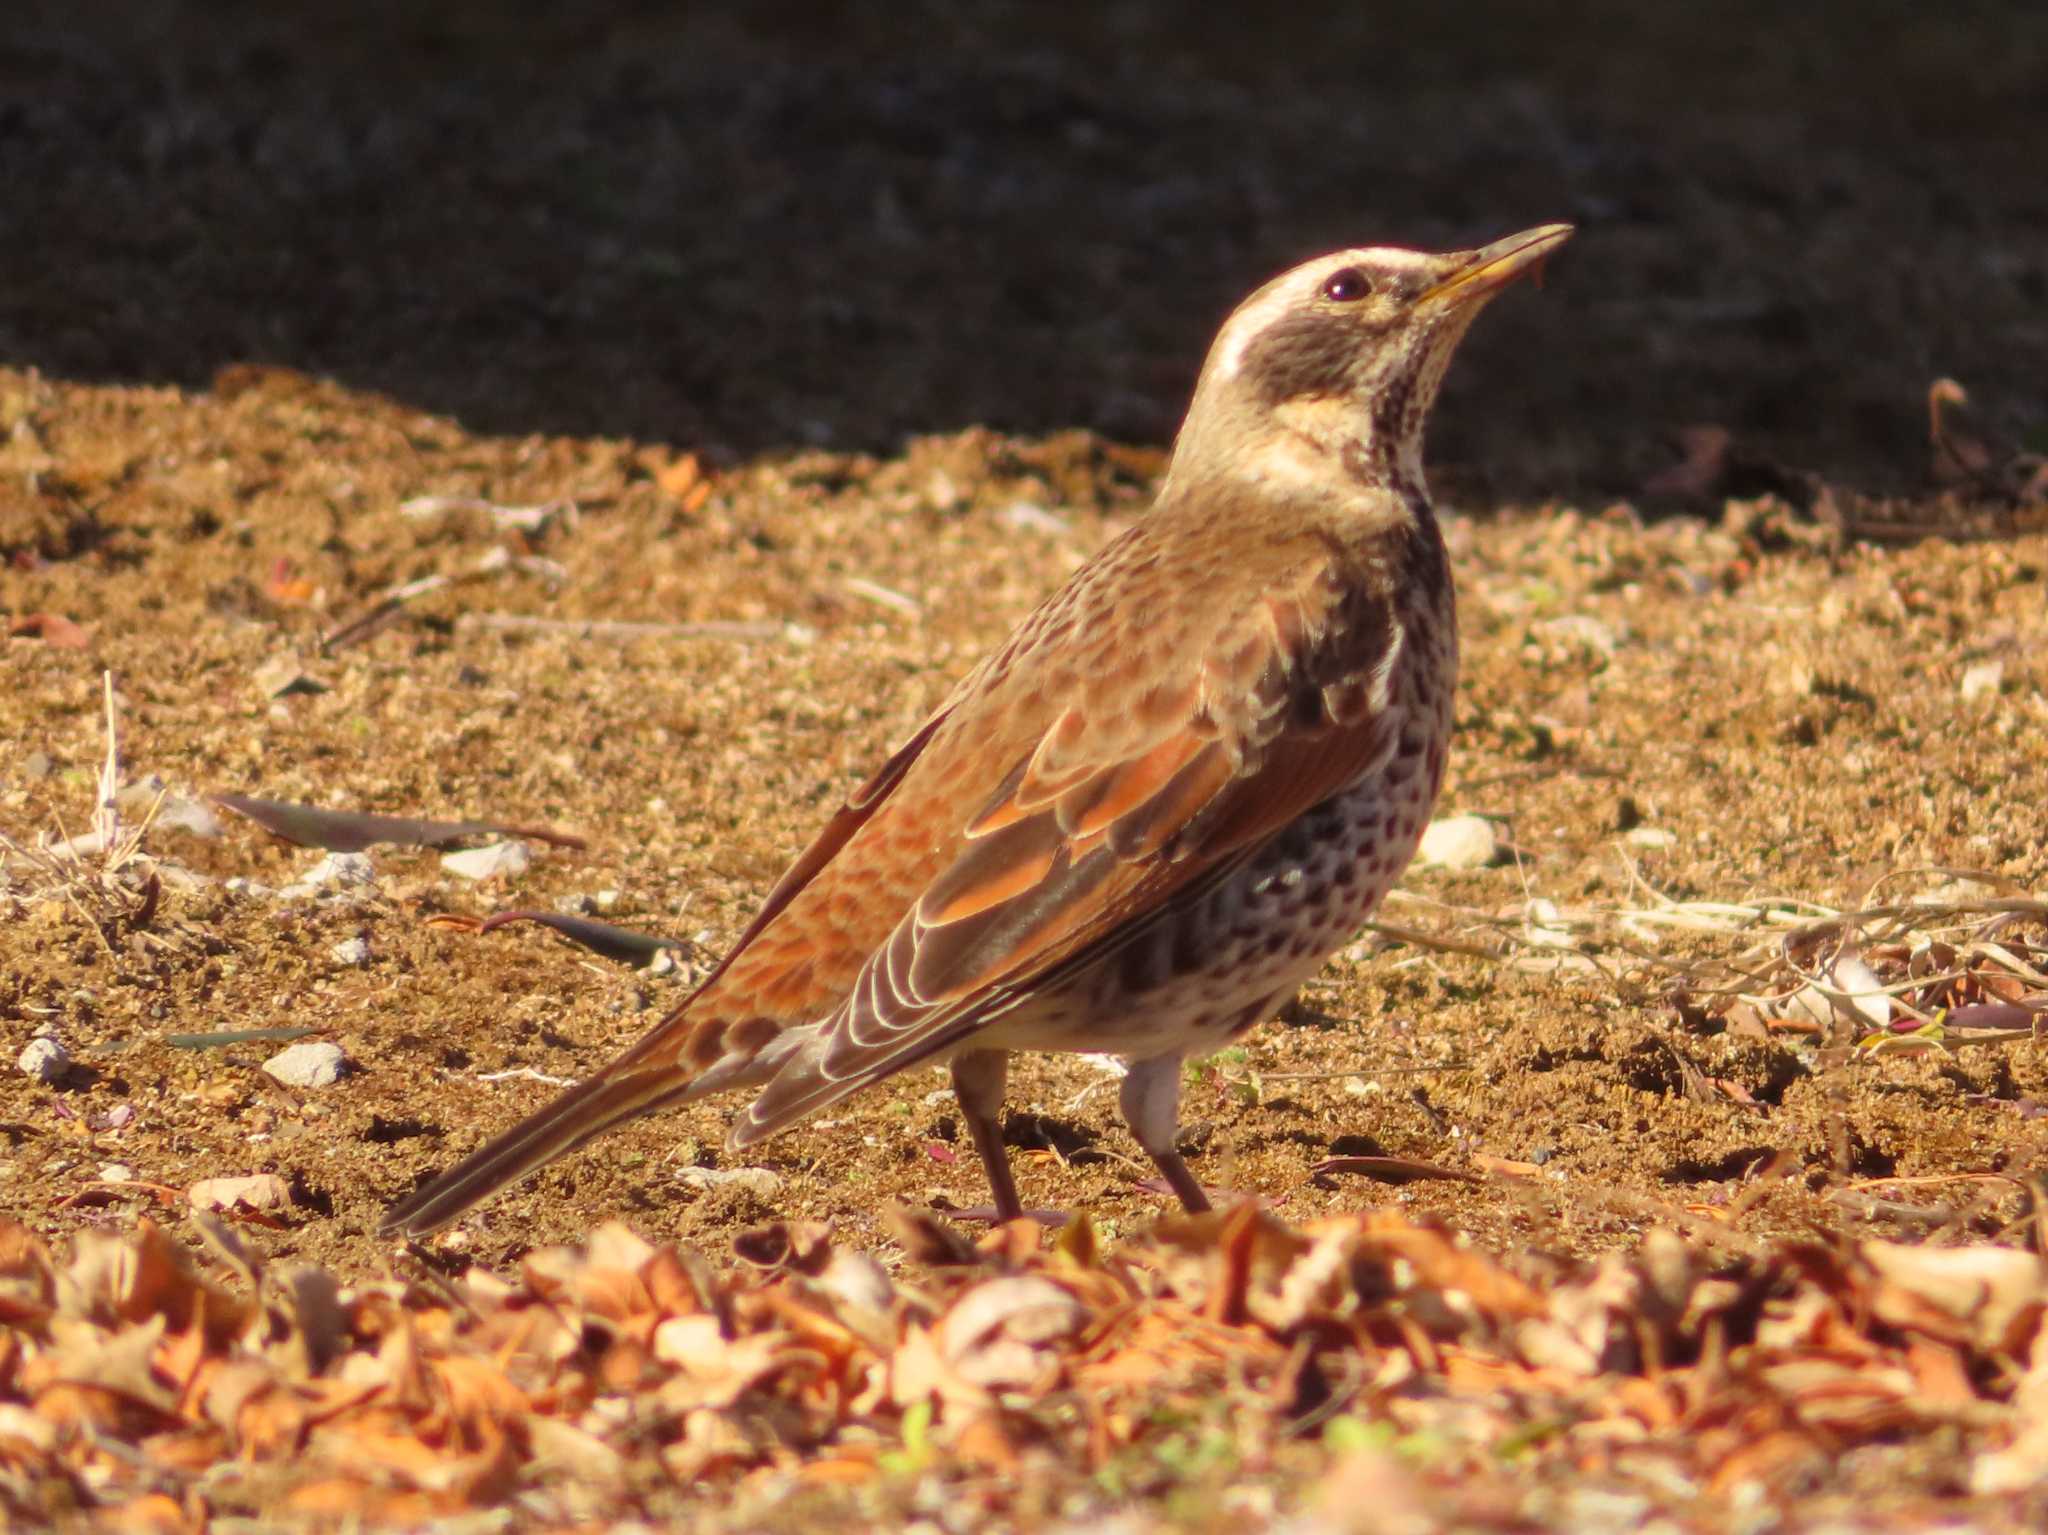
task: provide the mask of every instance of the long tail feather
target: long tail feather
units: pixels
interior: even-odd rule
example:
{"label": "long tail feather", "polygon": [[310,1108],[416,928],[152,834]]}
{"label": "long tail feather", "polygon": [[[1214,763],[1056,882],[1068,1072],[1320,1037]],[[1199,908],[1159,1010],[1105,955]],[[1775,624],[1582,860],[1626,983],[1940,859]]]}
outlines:
{"label": "long tail feather", "polygon": [[744,1114],[735,1119],[727,1143],[736,1150],[751,1146],[869,1086],[947,1050],[978,1025],[978,1019],[956,1020],[952,1027],[916,1037],[894,1053],[864,1061],[859,1070],[839,1079],[827,1075],[814,1060],[792,1053]]}
{"label": "long tail feather", "polygon": [[423,1236],[447,1224],[473,1206],[512,1185],[607,1130],[686,1097],[697,1084],[660,1071],[613,1074],[609,1070],[584,1081],[389,1209],[378,1226],[381,1235]]}

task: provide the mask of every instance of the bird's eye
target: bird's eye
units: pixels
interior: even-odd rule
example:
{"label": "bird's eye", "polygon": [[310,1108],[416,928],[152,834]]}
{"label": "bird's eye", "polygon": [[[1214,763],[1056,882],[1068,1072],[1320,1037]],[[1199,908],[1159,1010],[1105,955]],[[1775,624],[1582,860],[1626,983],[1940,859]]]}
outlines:
{"label": "bird's eye", "polygon": [[1338,303],[1351,303],[1367,297],[1372,292],[1372,284],[1364,272],[1354,267],[1346,267],[1334,273],[1324,280],[1320,290],[1322,296],[1327,300]]}

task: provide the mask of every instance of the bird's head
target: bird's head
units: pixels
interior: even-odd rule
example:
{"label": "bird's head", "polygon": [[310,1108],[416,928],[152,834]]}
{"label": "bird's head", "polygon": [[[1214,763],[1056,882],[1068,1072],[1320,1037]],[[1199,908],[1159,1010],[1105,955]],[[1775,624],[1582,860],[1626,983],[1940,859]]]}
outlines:
{"label": "bird's head", "polygon": [[1285,493],[1290,482],[1332,484],[1331,454],[1349,474],[1420,487],[1422,430],[1451,356],[1473,318],[1495,293],[1542,261],[1574,232],[1569,225],[1551,223],[1476,248],[1440,254],[1377,246],[1318,257],[1279,275],[1245,300],[1225,322],[1210,352],[1174,452],[1173,477],[1217,474],[1265,481],[1265,489]]}

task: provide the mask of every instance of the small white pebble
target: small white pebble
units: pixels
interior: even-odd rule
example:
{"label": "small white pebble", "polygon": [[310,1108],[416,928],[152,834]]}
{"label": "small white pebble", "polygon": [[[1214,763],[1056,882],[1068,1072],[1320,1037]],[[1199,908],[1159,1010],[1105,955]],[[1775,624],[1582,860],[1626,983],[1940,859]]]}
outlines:
{"label": "small white pebble", "polygon": [[158,775],[152,774],[128,784],[116,794],[116,804],[137,817],[154,812],[151,822],[152,828],[179,830],[207,839],[219,838],[224,828],[211,807],[202,801],[168,792],[165,781]]}
{"label": "small white pebble", "polygon": [[496,878],[511,879],[523,874],[532,866],[531,848],[523,841],[509,840],[444,855],[441,860],[442,866],[450,873],[462,878],[479,881]]}
{"label": "small white pebble", "polygon": [[1535,947],[1569,948],[1574,945],[1569,930],[1562,925],[1561,913],[1554,903],[1544,898],[1534,898],[1525,907],[1523,936],[1525,941]]}
{"label": "small white pebble", "polygon": [[1417,853],[1417,861],[1423,864],[1455,870],[1468,870],[1487,867],[1498,854],[1498,842],[1492,824],[1482,816],[1462,815],[1433,821],[1424,831]]}
{"label": "small white pebble", "polygon": [[296,1087],[324,1087],[338,1082],[348,1068],[345,1053],[338,1045],[326,1042],[304,1041],[283,1049],[264,1063],[263,1070],[279,1082]]}
{"label": "small white pebble", "polygon": [[774,1196],[781,1189],[782,1181],[777,1174],[767,1168],[747,1167],[732,1169],[711,1169],[693,1166],[679,1169],[675,1178],[685,1186],[707,1191],[722,1187],[738,1187],[764,1199]]}
{"label": "small white pebble", "polygon": [[70,1067],[71,1060],[64,1046],[54,1038],[38,1037],[30,1041],[16,1059],[20,1071],[47,1085],[52,1085],[63,1079]]}
{"label": "small white pebble", "polygon": [[72,838],[43,844],[44,850],[52,857],[60,860],[78,858],[95,858],[104,853],[109,845],[106,836],[99,832],[88,832]]}
{"label": "small white pebble", "polygon": [[1617,636],[1613,627],[1590,615],[1567,615],[1543,621],[1534,626],[1539,632],[1563,645],[1576,646],[1604,657],[1611,657],[1616,650]]}
{"label": "small white pebble", "polygon": [[365,938],[358,936],[334,944],[329,950],[330,957],[340,965],[360,968],[368,965],[371,958],[370,946]]}
{"label": "small white pebble", "polygon": [[132,1182],[136,1176],[135,1169],[129,1164],[121,1162],[110,1162],[99,1166],[97,1177],[103,1182]]}
{"label": "small white pebble", "polygon": [[222,824],[211,808],[202,801],[173,795],[164,798],[159,804],[153,823],[157,827],[179,830],[206,840],[218,839],[223,833]]}
{"label": "small white pebble", "polygon": [[1993,660],[1974,664],[1965,670],[1960,681],[1959,691],[1963,700],[1972,701],[1985,696],[1995,696],[2003,686],[2004,666],[2002,661]]}
{"label": "small white pebble", "polygon": [[326,890],[344,890],[354,888],[374,888],[375,876],[372,861],[366,853],[350,853],[329,853],[280,893],[287,897],[300,897]]}
{"label": "small white pebble", "polygon": [[1026,529],[1053,536],[1062,536],[1072,531],[1066,520],[1051,513],[1035,502],[1020,500],[1002,509],[997,516],[1007,526],[1014,529]]}
{"label": "small white pebble", "polygon": [[1641,826],[1626,832],[1625,839],[1632,846],[1647,849],[1665,849],[1676,845],[1678,839],[1674,833],[1661,828]]}
{"label": "small white pebble", "polygon": [[292,694],[316,694],[326,692],[328,687],[307,672],[296,656],[286,654],[273,657],[257,666],[250,675],[256,689],[265,699],[277,699]]}

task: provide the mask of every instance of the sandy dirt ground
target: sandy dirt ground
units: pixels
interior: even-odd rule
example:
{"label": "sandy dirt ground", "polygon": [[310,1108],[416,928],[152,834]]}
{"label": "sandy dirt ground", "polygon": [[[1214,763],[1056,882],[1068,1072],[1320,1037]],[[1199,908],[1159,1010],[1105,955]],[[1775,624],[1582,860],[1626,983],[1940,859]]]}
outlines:
{"label": "sandy dirt ground", "polygon": [[[1487,817],[1499,849],[1484,868],[1416,868],[1368,934],[1242,1047],[1190,1073],[1184,1122],[1197,1173],[1295,1223],[1380,1204],[1455,1227],[1482,1250],[1597,1258],[1657,1226],[1735,1225],[1745,1237],[2037,1245],[2048,1060],[2027,1037],[1872,1051],[1889,1003],[1815,1004],[1798,971],[1851,988],[1859,960],[1907,1002],[1986,1006],[2034,994],[2048,873],[2048,536],[2021,483],[2048,419],[2048,197],[2038,174],[2045,26],[2014,8],[1728,7],[1665,23],[1591,6],[1535,34],[1506,7],[1193,23],[1164,5],[1114,5],[1089,22],[909,11],[885,26],[775,5],[740,23],[619,4],[570,23],[376,6],[313,23],[268,6],[160,7],[143,18],[35,4],[0,53],[0,157],[13,233],[0,299],[0,1014],[0,1210],[54,1241],[178,1206],[195,1180],[274,1172],[291,1195],[249,1239],[348,1278],[386,1271],[380,1209],[639,1035],[723,949],[807,834],[1035,600],[1144,509],[1201,351],[1235,297],[1298,256],[1365,239],[1449,245],[1560,217],[1583,225],[1541,289],[1509,295],[1460,356],[1431,443],[1458,583],[1466,658],[1444,814]],[[764,1220],[813,1220],[898,1264],[885,1210],[986,1199],[941,1073],[911,1072],[734,1163],[717,1100],[624,1130],[462,1223],[436,1250],[499,1268],[609,1217],[714,1256]],[[1014,1071],[1007,1129],[1029,1204],[1088,1212],[1111,1239],[1161,1216],[1099,1066],[1036,1058]],[[462,878],[433,849],[374,847],[368,885],[293,890],[323,856],[195,801],[220,793],[574,832],[513,877]],[[1776,1490],[1782,1519],[1855,1492],[1966,1505],[1992,1528],[2019,1505],[1970,1500],[1944,1440],[1907,1434]],[[26,850],[91,825],[112,672],[127,825],[168,792],[141,845],[157,884],[92,885]],[[480,934],[448,920],[517,908],[577,912],[683,941],[666,967],[635,971],[523,924]],[[1978,480],[1937,482],[1926,396],[1944,374],[1967,386],[1990,456]],[[290,1027],[346,1053],[341,1081],[294,1089],[260,1069],[281,1042],[187,1037]],[[71,1065],[49,1081],[12,1067],[34,1036],[58,1040]],[[1697,425],[1728,434],[1682,475],[1674,433]],[[343,626],[430,577],[367,632]]]}

